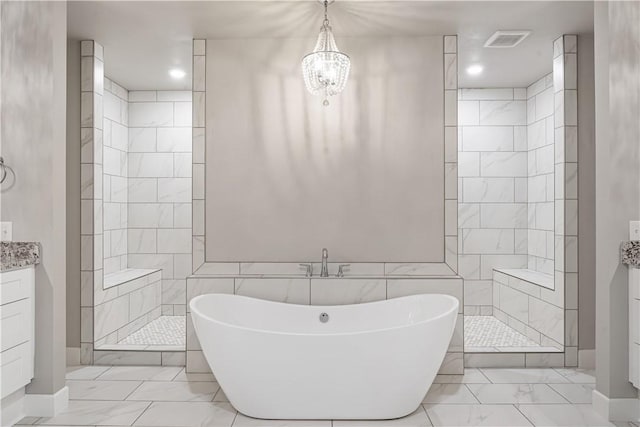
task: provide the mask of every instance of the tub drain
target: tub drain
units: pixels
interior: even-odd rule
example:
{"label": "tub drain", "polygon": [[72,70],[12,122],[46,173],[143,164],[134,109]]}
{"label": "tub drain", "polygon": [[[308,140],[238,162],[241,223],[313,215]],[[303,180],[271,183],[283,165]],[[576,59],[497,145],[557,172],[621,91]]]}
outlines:
{"label": "tub drain", "polygon": [[324,312],[320,314],[319,318],[320,322],[324,323],[328,322],[329,318],[329,315],[325,312]]}

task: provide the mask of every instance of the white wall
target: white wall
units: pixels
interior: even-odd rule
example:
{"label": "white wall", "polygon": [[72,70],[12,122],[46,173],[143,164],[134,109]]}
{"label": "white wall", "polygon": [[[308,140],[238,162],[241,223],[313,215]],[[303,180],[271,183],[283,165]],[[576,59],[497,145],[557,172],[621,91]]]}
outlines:
{"label": "white wall", "polygon": [[492,286],[493,268],[527,268],[527,129],[526,88],[502,88],[497,89],[460,89],[459,94],[458,138],[459,214],[459,240],[461,245],[459,259],[459,273],[465,280],[465,315],[492,315]]}
{"label": "white wall", "polygon": [[185,297],[186,277],[192,273],[191,248],[192,201],[191,92],[179,91],[129,91],[128,189],[128,267],[133,268],[162,268],[162,315],[185,315]]}
{"label": "white wall", "polygon": [[322,99],[306,94],[300,73],[300,59],[313,45],[312,39],[244,40],[208,40],[207,45],[207,68],[206,235],[206,261],[306,261],[318,259],[321,247],[328,247],[331,260],[359,262],[444,262],[444,221],[443,54],[442,37],[384,38],[347,38],[339,40],[342,50],[354,53],[352,73],[345,93],[332,99],[329,107],[322,107]]}
{"label": "white wall", "polygon": [[2,91],[1,128],[2,154],[7,164],[14,169],[17,178],[3,183],[1,213],[2,221],[13,221],[13,240],[39,241],[42,247],[41,264],[36,267],[35,378],[27,389],[28,393],[53,394],[65,386],[66,255],[66,45],[66,2],[2,2],[1,25],[2,60],[1,71]]}

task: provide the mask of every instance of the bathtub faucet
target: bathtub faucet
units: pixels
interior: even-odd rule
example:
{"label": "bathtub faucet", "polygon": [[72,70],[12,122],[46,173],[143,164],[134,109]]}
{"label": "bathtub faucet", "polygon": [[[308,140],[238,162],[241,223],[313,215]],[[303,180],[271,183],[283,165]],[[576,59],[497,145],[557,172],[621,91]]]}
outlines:
{"label": "bathtub faucet", "polygon": [[329,276],[328,271],[328,251],[325,247],[322,250],[322,261],[321,272],[320,277],[327,277]]}

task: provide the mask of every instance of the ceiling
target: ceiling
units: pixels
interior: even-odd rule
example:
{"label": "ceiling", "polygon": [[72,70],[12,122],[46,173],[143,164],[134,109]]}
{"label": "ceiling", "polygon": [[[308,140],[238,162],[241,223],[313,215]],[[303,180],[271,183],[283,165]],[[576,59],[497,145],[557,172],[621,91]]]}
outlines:
{"label": "ceiling", "polygon": [[[339,0],[329,7],[330,18],[339,47],[341,37],[409,36],[455,34],[459,36],[459,71],[461,87],[524,87],[551,70],[553,40],[562,34],[593,33],[593,3],[588,1],[386,1]],[[68,3],[69,37],[73,39],[93,39],[105,46],[105,74],[130,90],[167,90],[190,89],[191,43],[192,38],[316,37],[322,18],[322,6],[315,0],[269,1],[234,1],[77,1]],[[482,45],[495,30],[529,30],[533,33],[519,45],[511,49],[485,49]],[[182,68],[188,73],[183,80],[172,80],[167,73],[170,68]],[[477,76],[469,76],[465,70],[471,64],[483,64],[484,72]]]}

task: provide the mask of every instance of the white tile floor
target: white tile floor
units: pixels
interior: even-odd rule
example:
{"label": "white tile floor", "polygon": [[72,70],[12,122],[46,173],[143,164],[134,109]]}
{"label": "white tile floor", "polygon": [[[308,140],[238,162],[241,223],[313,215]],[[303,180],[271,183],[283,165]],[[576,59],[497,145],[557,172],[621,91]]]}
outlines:
{"label": "white tile floor", "polygon": [[186,331],[185,316],[161,316],[117,343],[120,345],[129,345],[176,346],[185,347],[186,339]]}
{"label": "white tile floor", "polygon": [[444,426],[600,426],[638,427],[631,423],[610,424],[596,414],[590,404],[594,381],[593,372],[571,369],[466,369],[464,375],[440,375],[416,412],[402,419],[385,421],[292,421],[256,420],[240,414],[233,408],[212,376],[208,374],[187,374],[180,367],[104,367],[91,366],[69,368],[67,379],[70,395],[69,410],[53,418],[27,418],[18,425],[131,426],[223,426],[296,427],[403,426],[407,427]]}
{"label": "white tile floor", "polygon": [[544,347],[492,316],[464,316],[464,347],[466,352],[556,352],[560,350],[553,347]]}

